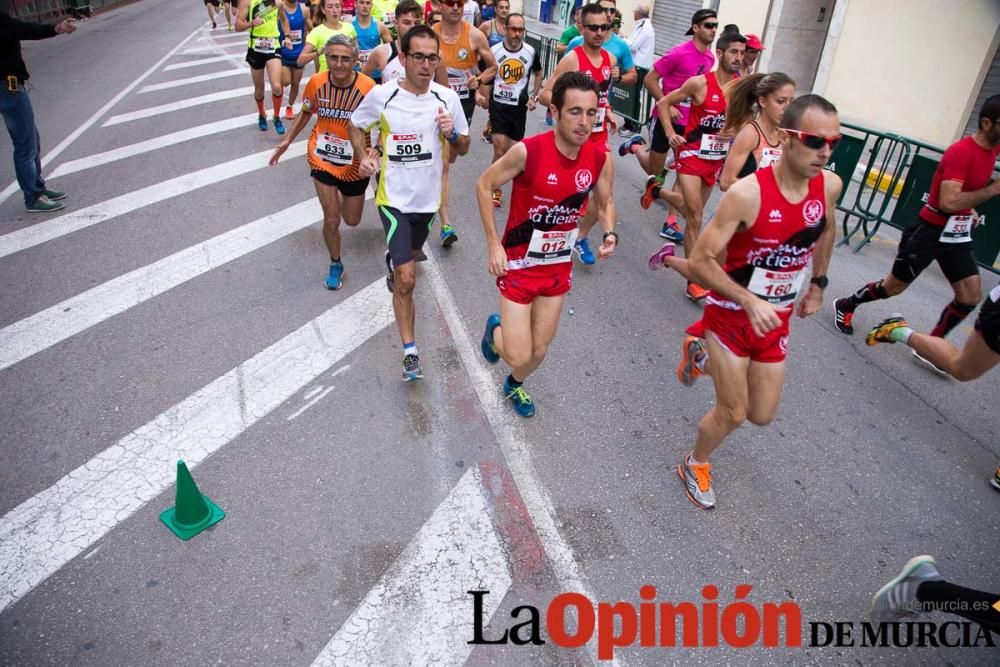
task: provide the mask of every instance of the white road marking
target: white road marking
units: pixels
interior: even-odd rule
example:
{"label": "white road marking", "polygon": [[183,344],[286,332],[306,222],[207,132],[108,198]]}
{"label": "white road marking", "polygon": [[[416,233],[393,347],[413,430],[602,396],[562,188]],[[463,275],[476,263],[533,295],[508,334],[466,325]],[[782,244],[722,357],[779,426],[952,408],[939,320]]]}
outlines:
{"label": "white road marking", "polygon": [[232,130],[252,126],[257,119],[257,113],[251,113],[189,128],[125,146],[63,163],[49,174],[48,178],[54,178],[121,160],[186,141]]}
{"label": "white road marking", "polygon": [[296,418],[305,412],[310,408],[335,389],[333,385],[323,390],[317,395],[311,399],[299,409],[287,417],[287,421],[290,421]]}
{"label": "white road marking", "polygon": [[164,114],[192,107],[252,94],[254,89],[251,85],[237,88],[198,96],[148,108],[116,115],[108,119],[101,127],[107,127],[136,120]]}
{"label": "white road marking", "polygon": [[187,49],[181,52],[181,55],[206,55],[217,54],[221,51],[240,49],[244,51],[247,47],[246,40],[229,44],[221,45],[213,45],[205,47],[196,47]]}
{"label": "white road marking", "polygon": [[138,91],[139,94],[152,92],[174,88],[227,77],[240,76],[245,76],[247,73],[245,69],[228,69],[217,72],[178,79],[145,86]]}
{"label": "white road marking", "polygon": [[[92,116],[79,126],[67,137],[44,156],[40,162],[43,168],[59,155],[81,135],[144,80],[158,70],[160,66],[172,56],[200,31],[196,30],[180,42],[164,56],[113,98]],[[6,187],[0,194],[0,203],[2,203],[16,191],[20,188],[15,180]]]}
{"label": "white road marking", "polygon": [[[433,256],[428,254],[428,260],[422,264],[426,271],[436,300],[454,339],[462,363],[470,377],[480,403],[503,453],[510,471],[560,586],[561,592],[578,592],[593,600],[597,599],[588,589],[581,570],[569,545],[558,531],[556,513],[552,502],[534,470],[529,447],[521,434],[519,426],[501,395],[498,384],[491,376],[472,344],[470,335],[460,315],[449,287],[445,281]],[[592,639],[588,644],[592,658],[596,658],[596,640]],[[619,664],[616,659],[608,664]]]}
{"label": "white road marking", "polygon": [[227,61],[229,57],[225,55],[210,57],[191,61],[177,63],[166,66],[162,71],[170,71],[193,67],[205,64]]}
{"label": "white road marking", "polygon": [[366,596],[312,664],[316,667],[368,665],[464,665],[473,647],[466,642],[471,638],[472,600],[466,590],[490,590],[491,594],[484,599],[484,616],[491,618],[512,584],[508,563],[493,525],[478,468],[469,468],[399,557]]}
{"label": "white road marking", "polygon": [[113,279],[0,329],[0,371],[173,288],[323,219],[318,199],[313,198],[222,234]]}
{"label": "white road marking", "polygon": [[390,297],[381,278],[343,301],[181,401],[0,518],[0,613],[173,484],[177,459],[183,459],[191,469],[260,420],[394,321]]}
{"label": "white road marking", "polygon": [[[78,231],[116,217],[182,194],[187,194],[201,188],[265,167],[273,150],[266,150],[166,180],[28,227],[0,236],[0,258]],[[290,145],[285,155],[286,160],[305,155],[306,141],[298,141]]]}

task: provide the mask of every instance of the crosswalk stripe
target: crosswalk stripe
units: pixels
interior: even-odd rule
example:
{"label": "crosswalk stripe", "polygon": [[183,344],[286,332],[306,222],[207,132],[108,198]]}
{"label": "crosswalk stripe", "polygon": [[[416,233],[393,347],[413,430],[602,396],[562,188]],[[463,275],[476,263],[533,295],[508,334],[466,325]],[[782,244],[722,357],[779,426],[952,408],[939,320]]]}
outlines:
{"label": "crosswalk stripe", "polygon": [[[185,194],[210,185],[265,167],[272,152],[271,149],[195,171],[142,188],[35,225],[0,236],[0,258],[38,245],[181,194]],[[288,160],[305,154],[306,141],[297,141],[289,146],[285,159]]]}
{"label": "crosswalk stripe", "polygon": [[228,69],[221,71],[158,83],[145,86],[138,91],[139,94],[147,93],[209,81],[227,77],[231,77],[241,75],[245,76],[248,73],[246,69]]}
{"label": "crosswalk stripe", "polygon": [[313,198],[237,228],[111,280],[19,321],[0,329],[0,371],[173,288],[308,226],[322,219],[322,210],[317,199]]}
{"label": "crosswalk stripe", "polygon": [[512,584],[506,557],[492,522],[479,469],[470,467],[378,583],[366,596],[312,664],[316,667],[350,667],[356,665],[463,665],[474,648],[468,642],[474,602],[466,590],[489,590],[484,602],[483,618],[492,617]]}
{"label": "crosswalk stripe", "polygon": [[163,68],[163,72],[193,67],[205,64],[209,64],[228,60],[230,56],[222,55],[220,56],[209,57],[202,59],[171,64]]}
{"label": "crosswalk stripe", "polygon": [[[93,115],[78,127],[67,137],[44,156],[41,161],[41,165],[45,167],[97,121],[143,81],[155,72],[171,57],[194,37],[199,33],[196,29],[147,70],[115,96]],[[0,205],[19,188],[16,180],[8,185],[0,194]]]}
{"label": "crosswalk stripe", "polygon": [[233,50],[246,49],[247,47],[245,40],[224,45],[217,45],[213,44],[209,46],[199,47],[192,47],[181,52],[181,55],[208,55],[222,51]]}
{"label": "crosswalk stripe", "polygon": [[0,519],[0,613],[173,484],[176,460],[184,459],[190,469],[234,439],[394,321],[390,296],[381,278],[184,399],[59,480],[55,484],[12,509]]}
{"label": "crosswalk stripe", "polygon": [[131,121],[169,113],[179,110],[210,103],[252,94],[253,86],[245,86],[238,88],[202,95],[148,108],[116,115],[109,118],[101,127],[107,127]]}
{"label": "crosswalk stripe", "polygon": [[125,146],[66,162],[61,164],[48,175],[49,179],[62,176],[121,160],[186,141],[249,126],[257,120],[257,113],[250,113],[189,128]]}

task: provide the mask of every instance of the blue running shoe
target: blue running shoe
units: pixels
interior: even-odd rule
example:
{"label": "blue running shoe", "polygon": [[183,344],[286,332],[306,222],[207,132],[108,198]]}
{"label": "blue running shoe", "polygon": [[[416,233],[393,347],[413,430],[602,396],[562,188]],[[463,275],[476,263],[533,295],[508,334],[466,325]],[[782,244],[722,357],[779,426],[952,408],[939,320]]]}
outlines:
{"label": "blue running shoe", "polygon": [[531,398],[524,389],[523,385],[515,388],[511,388],[506,379],[503,386],[504,397],[512,403],[515,412],[525,418],[534,416],[535,412],[535,407]]}
{"label": "blue running shoe", "polygon": [[258,121],[258,128],[262,131],[267,131],[267,121],[265,116],[259,116]]}
{"label": "blue running shoe", "polygon": [[442,246],[447,248],[454,244],[458,240],[458,236],[454,229],[449,225],[443,225],[440,232],[440,241]]}
{"label": "blue running shoe", "polygon": [[494,340],[493,333],[496,327],[500,326],[500,314],[494,313],[487,317],[484,335],[481,341],[481,350],[484,357],[489,364],[497,364],[500,358],[494,346]]}
{"label": "blue running shoe", "polygon": [[278,135],[285,135],[285,129],[281,120],[276,117],[273,121],[275,130]]}
{"label": "blue running shoe", "polygon": [[667,220],[663,225],[659,234],[661,237],[678,244],[683,242],[684,234],[680,227],[674,222]]}
{"label": "blue running shoe", "polygon": [[631,152],[631,147],[637,145],[643,145],[646,143],[644,139],[641,135],[636,134],[620,145],[618,151],[620,157],[624,157]]}
{"label": "blue running shoe", "polygon": [[596,259],[589,246],[588,240],[585,238],[577,241],[574,245],[574,250],[578,255],[582,263],[586,265],[592,265],[596,263]]}
{"label": "blue running shoe", "polygon": [[342,286],[342,280],[344,271],[344,267],[340,261],[331,261],[328,275],[325,282],[327,289],[334,290],[339,290]]}

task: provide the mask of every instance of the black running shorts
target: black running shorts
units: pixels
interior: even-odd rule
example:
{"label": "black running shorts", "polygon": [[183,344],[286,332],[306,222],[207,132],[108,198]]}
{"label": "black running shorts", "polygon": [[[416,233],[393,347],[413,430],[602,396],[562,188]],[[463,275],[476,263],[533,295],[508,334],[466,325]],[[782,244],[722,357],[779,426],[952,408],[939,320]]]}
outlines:
{"label": "black running shorts", "polygon": [[525,136],[527,107],[491,103],[489,109],[489,117],[493,134],[504,135],[515,141],[521,141]]}
{"label": "black running shorts", "polygon": [[942,229],[919,218],[903,231],[891,273],[897,279],[906,283],[912,282],[935,260],[950,283],[954,283],[974,275],[978,275],[978,268],[973,251],[973,242],[957,243],[942,243],[939,239]]}
{"label": "black running shorts", "polygon": [[270,53],[264,53],[255,51],[252,49],[248,48],[245,60],[250,66],[251,69],[256,70],[264,69],[268,61],[274,59],[279,59],[280,55],[276,52]]}
{"label": "black running shorts", "polygon": [[461,104],[467,123],[471,124],[472,115],[476,106],[474,95],[475,95],[474,91],[470,91],[469,97],[465,99],[460,99]]}
{"label": "black running shorts", "polygon": [[1000,287],[996,287],[988,296],[981,307],[979,314],[975,323],[975,330],[980,332],[989,348],[995,353],[1000,355]]}
{"label": "black running shorts", "polygon": [[328,172],[317,169],[312,169],[311,174],[312,178],[325,185],[337,188],[343,196],[347,197],[364,195],[370,181],[370,177],[366,177],[355,181],[348,181],[342,180],[333,175]]}
{"label": "black running shorts", "polygon": [[413,252],[421,249],[429,234],[437,213],[404,213],[394,208],[383,206],[378,206],[378,212],[386,234],[386,242],[394,267],[398,267],[409,262],[413,261]]}

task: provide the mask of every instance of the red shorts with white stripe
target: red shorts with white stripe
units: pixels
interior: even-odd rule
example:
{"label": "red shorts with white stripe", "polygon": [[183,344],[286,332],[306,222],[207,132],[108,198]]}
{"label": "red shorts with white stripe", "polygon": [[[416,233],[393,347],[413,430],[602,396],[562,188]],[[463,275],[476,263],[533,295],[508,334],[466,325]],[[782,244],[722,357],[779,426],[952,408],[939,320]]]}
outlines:
{"label": "red shorts with white stripe", "polygon": [[762,337],[757,337],[744,310],[732,310],[711,304],[706,304],[703,316],[704,326],[708,333],[714,336],[717,342],[737,357],[745,358],[749,357],[751,361],[762,363],[779,363],[785,361],[788,347],[789,325],[791,310],[786,314],[781,316],[782,324]]}
{"label": "red shorts with white stripe", "polygon": [[571,263],[567,262],[553,266],[533,266],[521,269],[508,270],[507,274],[496,279],[496,283],[502,296],[510,301],[521,304],[530,304],[537,297],[554,297],[563,295],[570,291],[571,285],[572,267]]}
{"label": "red shorts with white stripe", "polygon": [[676,170],[678,174],[694,175],[699,177],[707,187],[713,187],[716,183],[721,173],[724,162],[724,160],[706,160],[695,155],[680,158],[676,164]]}

